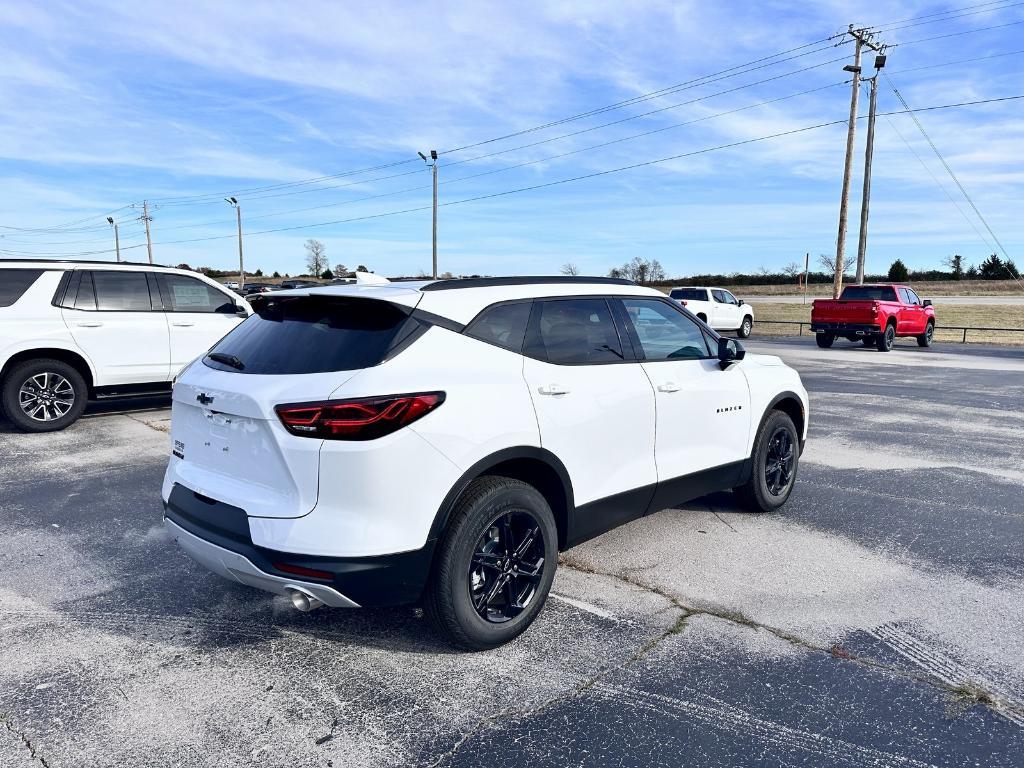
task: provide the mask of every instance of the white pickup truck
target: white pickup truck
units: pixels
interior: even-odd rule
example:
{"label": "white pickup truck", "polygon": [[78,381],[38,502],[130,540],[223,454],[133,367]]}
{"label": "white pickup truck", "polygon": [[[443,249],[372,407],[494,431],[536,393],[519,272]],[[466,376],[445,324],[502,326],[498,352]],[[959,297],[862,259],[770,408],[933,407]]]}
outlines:
{"label": "white pickup truck", "polygon": [[175,375],[252,313],[247,301],[202,274],[150,264],[41,260],[0,260],[0,410],[21,430],[33,432],[55,431],[67,427],[81,415],[88,400],[168,393]]}
{"label": "white pickup truck", "polygon": [[753,308],[725,289],[710,287],[676,287],[671,290],[670,298],[678,302],[699,319],[717,331],[735,331],[740,338],[749,338],[753,324]]}

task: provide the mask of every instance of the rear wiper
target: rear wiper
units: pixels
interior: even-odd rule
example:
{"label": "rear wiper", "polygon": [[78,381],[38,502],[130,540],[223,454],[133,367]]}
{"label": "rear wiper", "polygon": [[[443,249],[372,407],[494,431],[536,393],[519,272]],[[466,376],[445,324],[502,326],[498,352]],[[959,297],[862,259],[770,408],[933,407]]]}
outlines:
{"label": "rear wiper", "polygon": [[242,370],[245,368],[245,364],[237,357],[230,354],[218,352],[211,352],[206,356],[210,359],[234,368],[237,370]]}

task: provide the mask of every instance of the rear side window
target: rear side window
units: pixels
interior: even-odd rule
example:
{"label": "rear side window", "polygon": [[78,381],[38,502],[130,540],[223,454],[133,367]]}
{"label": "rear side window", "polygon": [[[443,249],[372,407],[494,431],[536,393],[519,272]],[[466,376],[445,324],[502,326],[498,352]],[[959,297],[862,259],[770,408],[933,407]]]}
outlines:
{"label": "rear side window", "polygon": [[598,364],[620,362],[624,359],[620,342],[608,303],[603,299],[568,299],[564,300],[547,300],[535,302],[523,351],[525,355],[556,364]]}
{"label": "rear side window", "polygon": [[708,301],[707,291],[703,289],[680,288],[682,289],[673,289],[670,294],[670,298],[675,300],[696,301]]}
{"label": "rear side window", "polygon": [[533,302],[528,301],[493,306],[486,309],[477,316],[465,330],[465,334],[472,337],[518,353],[522,350],[525,334]]}
{"label": "rear side window", "polygon": [[234,301],[223,292],[197,279],[180,275],[162,274],[159,278],[164,296],[164,302],[169,311],[176,312],[203,313],[232,313],[237,310]]}
{"label": "rear side window", "polygon": [[151,311],[152,307],[149,288],[146,274],[142,272],[93,271],[92,274],[95,291],[97,309],[101,311]]}
{"label": "rear side window", "polygon": [[221,370],[250,374],[281,375],[355,370],[377,366],[400,344],[424,326],[409,317],[409,313],[389,303],[375,300],[326,297],[282,297],[255,302],[255,313],[238,326],[215,346],[203,361],[207,366]]}
{"label": "rear side window", "polygon": [[840,297],[841,300],[865,300],[888,301],[897,301],[897,295],[895,289],[890,286],[849,286],[844,289]]}
{"label": "rear side window", "polygon": [[698,323],[672,305],[661,300],[623,298],[622,303],[635,330],[646,360],[652,361],[663,360],[702,359],[710,356],[704,333]]}
{"label": "rear side window", "polygon": [[0,269],[0,307],[8,307],[13,305],[41,275],[44,270],[26,269]]}

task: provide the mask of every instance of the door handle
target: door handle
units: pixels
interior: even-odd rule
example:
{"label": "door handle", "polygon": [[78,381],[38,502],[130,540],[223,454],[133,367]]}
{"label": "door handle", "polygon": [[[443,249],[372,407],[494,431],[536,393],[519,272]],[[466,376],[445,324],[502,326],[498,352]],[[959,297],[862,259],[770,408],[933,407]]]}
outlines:
{"label": "door handle", "polygon": [[669,393],[673,393],[679,391],[680,387],[674,382],[666,382],[657,386],[657,390],[660,392]]}
{"label": "door handle", "polygon": [[558,384],[549,384],[538,387],[539,394],[551,396],[569,394],[570,390],[567,388]]}
{"label": "door handle", "polygon": [[79,321],[75,324],[80,327],[100,327],[104,324],[102,321]]}
{"label": "door handle", "polygon": [[174,321],[171,325],[178,327],[191,327],[196,324],[192,321]]}

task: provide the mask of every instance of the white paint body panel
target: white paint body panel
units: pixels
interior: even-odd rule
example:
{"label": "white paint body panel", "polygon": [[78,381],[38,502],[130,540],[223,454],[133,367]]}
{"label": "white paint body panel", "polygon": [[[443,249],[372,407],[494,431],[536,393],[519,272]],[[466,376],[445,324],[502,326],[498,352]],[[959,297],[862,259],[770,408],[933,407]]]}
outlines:
{"label": "white paint body panel", "polygon": [[[687,286],[687,289],[707,291],[708,301],[686,299],[684,305],[686,309],[694,315],[701,315],[706,318],[707,325],[719,331],[736,331],[741,327],[744,317],[749,316],[752,320],[754,315],[753,309],[749,304],[737,305],[722,303],[715,300],[711,292],[714,290],[725,291],[725,289],[711,287]],[[731,295],[731,291],[726,291]]]}

